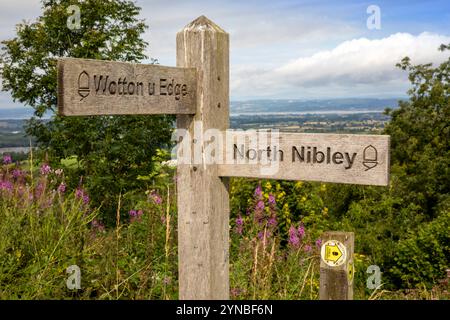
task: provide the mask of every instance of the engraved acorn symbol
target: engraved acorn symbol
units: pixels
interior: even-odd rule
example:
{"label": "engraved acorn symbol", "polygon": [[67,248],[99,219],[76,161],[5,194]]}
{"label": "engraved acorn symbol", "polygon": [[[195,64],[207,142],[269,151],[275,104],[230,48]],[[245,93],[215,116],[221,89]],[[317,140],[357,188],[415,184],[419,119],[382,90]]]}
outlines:
{"label": "engraved acorn symbol", "polygon": [[81,97],[83,97],[79,100],[81,101],[88,96],[90,92],[89,83],[89,76],[87,72],[86,71],[82,71],[84,72],[81,72],[78,78],[78,92]]}
{"label": "engraved acorn symbol", "polygon": [[364,170],[367,171],[377,166],[378,165],[377,158],[377,150],[374,146],[370,145],[366,147],[363,152],[363,165],[368,169]]}

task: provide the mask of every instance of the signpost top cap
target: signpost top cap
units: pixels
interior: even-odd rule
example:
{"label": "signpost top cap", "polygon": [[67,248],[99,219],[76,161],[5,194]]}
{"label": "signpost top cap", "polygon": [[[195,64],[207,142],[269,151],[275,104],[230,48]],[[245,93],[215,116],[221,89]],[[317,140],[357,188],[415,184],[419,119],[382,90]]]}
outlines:
{"label": "signpost top cap", "polygon": [[219,33],[226,33],[225,31],[216,24],[206,17],[206,16],[202,15],[184,27],[182,31],[209,31]]}

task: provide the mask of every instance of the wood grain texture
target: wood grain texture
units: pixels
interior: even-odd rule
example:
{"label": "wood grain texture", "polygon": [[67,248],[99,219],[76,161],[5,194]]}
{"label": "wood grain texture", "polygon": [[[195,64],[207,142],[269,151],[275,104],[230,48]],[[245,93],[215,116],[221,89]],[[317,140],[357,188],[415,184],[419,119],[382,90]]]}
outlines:
{"label": "wood grain texture", "polygon": [[[225,150],[224,163],[218,166],[220,176],[245,177],[293,180],[305,180],[341,183],[385,186],[389,184],[389,159],[390,137],[385,135],[325,134],[295,133],[273,133],[269,137],[252,144],[248,134],[244,131],[229,131]],[[271,155],[267,157],[267,146],[271,146]],[[254,150],[259,150],[261,157],[255,157]]]}
{"label": "wood grain texture", "polygon": [[349,279],[349,268],[353,268],[354,244],[354,233],[352,232],[326,231],[321,237],[322,245],[329,240],[336,240],[342,243],[346,247],[347,255],[345,262],[339,266],[328,266],[321,257],[320,268],[320,277],[319,300],[353,300],[353,279],[354,275]]}
{"label": "wood grain texture", "polygon": [[195,112],[197,79],[195,68],[182,68],[97,60],[69,58],[58,59],[58,104],[59,114],[67,116],[101,115],[191,114]]}
{"label": "wood grain texture", "polygon": [[[195,163],[193,161],[186,164],[179,164],[177,168],[179,280],[179,299],[229,299],[229,266],[228,261],[229,239],[229,204],[228,181],[219,177],[217,171],[217,166],[205,162]],[[198,72],[197,108],[195,116],[177,115],[177,128],[186,130],[192,135],[191,150],[199,150],[203,157],[205,143],[202,133],[211,128],[226,130],[229,124],[229,36],[222,29],[202,15],[177,34],[177,67],[196,67]],[[194,136],[194,123],[197,131],[200,135]]]}

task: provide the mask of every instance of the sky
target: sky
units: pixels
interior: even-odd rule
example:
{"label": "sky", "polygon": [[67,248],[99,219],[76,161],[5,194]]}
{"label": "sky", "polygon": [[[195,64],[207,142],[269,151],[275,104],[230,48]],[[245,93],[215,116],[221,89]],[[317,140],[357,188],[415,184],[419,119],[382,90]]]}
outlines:
{"label": "sky", "polygon": [[[405,56],[409,56],[415,64],[432,62],[436,65],[448,58],[449,53],[442,53],[437,50],[441,43],[450,43],[450,1],[439,0],[419,1],[357,1],[285,0],[276,1],[236,0],[222,1],[178,0],[136,0],[137,5],[142,8],[140,18],[144,19],[149,27],[143,37],[148,42],[147,55],[158,60],[161,65],[175,66],[175,36],[187,23],[204,14],[230,34],[230,100],[267,99],[320,99],[370,97],[389,98],[405,97],[409,85],[406,72],[400,70],[394,66]],[[24,20],[32,21],[42,13],[39,0],[0,0],[0,40],[13,38],[16,24]],[[21,106],[12,103],[9,93],[1,92],[0,97],[0,107]],[[379,8],[379,20],[375,15]]]}

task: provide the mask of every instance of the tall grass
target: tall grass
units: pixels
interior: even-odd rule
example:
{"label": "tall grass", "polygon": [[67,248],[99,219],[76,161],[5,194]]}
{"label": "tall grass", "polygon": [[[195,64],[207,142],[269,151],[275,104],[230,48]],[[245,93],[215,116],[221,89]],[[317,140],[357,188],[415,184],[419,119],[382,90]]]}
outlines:
{"label": "tall grass", "polygon": [[[173,225],[176,220],[171,218],[172,210],[169,192],[163,199],[154,191],[137,204],[140,208],[129,213],[138,211],[139,215],[130,215],[126,221],[121,221],[121,198],[118,202],[116,225],[114,229],[107,229],[98,218],[101,208],[90,208],[89,203],[89,195],[81,186],[71,191],[65,189],[63,169],[54,170],[44,163],[40,168],[27,170],[11,163],[6,158],[0,172],[0,299],[60,299],[73,298],[88,299],[92,298],[107,299],[177,299],[176,264],[176,245],[173,234]],[[70,290],[65,283],[70,275],[65,272],[70,265],[77,265],[81,271],[81,290]]]}

